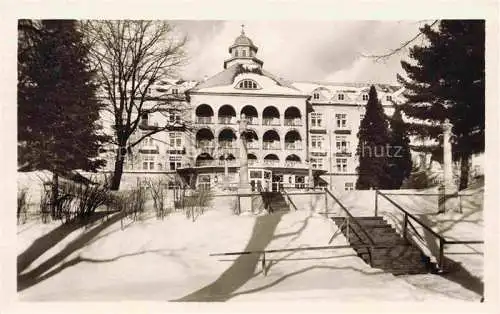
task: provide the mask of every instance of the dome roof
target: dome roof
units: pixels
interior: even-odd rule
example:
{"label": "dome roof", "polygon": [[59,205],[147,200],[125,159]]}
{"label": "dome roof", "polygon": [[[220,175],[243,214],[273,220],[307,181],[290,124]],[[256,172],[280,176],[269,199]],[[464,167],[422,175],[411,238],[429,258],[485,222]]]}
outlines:
{"label": "dome roof", "polygon": [[254,45],[251,39],[246,36],[245,34],[242,34],[236,38],[233,45],[245,45],[254,46]]}

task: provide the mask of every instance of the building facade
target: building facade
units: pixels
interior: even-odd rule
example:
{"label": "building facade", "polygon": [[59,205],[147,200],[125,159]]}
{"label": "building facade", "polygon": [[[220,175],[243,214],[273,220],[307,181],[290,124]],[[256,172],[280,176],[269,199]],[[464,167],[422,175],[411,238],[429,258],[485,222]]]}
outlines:
{"label": "building facade", "polygon": [[[208,188],[218,190],[236,190],[239,180],[239,170],[241,151],[238,123],[243,117],[248,123],[248,133],[247,138],[249,178],[252,189],[275,191],[281,187],[298,189],[310,186],[328,186],[333,189],[349,190],[354,188],[357,176],[356,169],[358,162],[356,155],[357,133],[368,99],[369,84],[310,82],[293,82],[285,80],[265,70],[263,61],[258,58],[258,48],[243,31],[228,48],[229,56],[222,64],[222,71],[200,82],[170,81],[161,81],[149,91],[148,105],[152,107],[162,103],[167,103],[161,111],[143,115],[140,130],[135,136],[141,136],[148,128],[175,122],[189,124],[189,130],[184,132],[168,131],[158,133],[144,140],[135,151],[126,157],[124,173],[145,176],[154,174],[167,175],[172,185],[187,185],[193,188]],[[402,89],[397,86],[374,84],[387,114],[392,114],[393,103],[398,102]],[[107,169],[112,170],[113,163],[111,158]]]}

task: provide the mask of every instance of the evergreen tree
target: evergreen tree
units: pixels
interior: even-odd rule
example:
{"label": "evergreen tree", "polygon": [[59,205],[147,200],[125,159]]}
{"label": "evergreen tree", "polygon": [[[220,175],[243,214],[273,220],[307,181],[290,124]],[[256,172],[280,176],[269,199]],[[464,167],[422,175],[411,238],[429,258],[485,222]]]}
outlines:
{"label": "evergreen tree", "polygon": [[459,190],[464,188],[468,185],[469,167],[469,161],[472,154],[484,151],[485,107],[485,62],[484,58],[485,46],[485,25],[484,20],[441,20],[437,32],[427,25],[420,29],[430,43],[424,46],[415,46],[410,49],[410,57],[415,60],[414,64],[402,60],[402,67],[406,71],[407,79],[398,75],[398,79],[408,92],[406,93],[407,101],[403,108],[405,115],[415,121],[424,121],[432,123],[414,123],[409,126],[410,130],[416,134],[427,136],[433,139],[438,139],[442,132],[440,125],[447,117],[453,125],[452,131],[455,136],[455,141],[452,146],[454,160],[461,160],[461,174]]}
{"label": "evergreen tree", "polygon": [[76,21],[66,20],[46,20],[36,21],[20,20],[18,24],[19,38],[18,61],[18,162],[20,171],[48,170],[54,173],[54,188],[57,192],[57,176],[76,169],[87,171],[95,171],[105,164],[103,160],[97,158],[100,145],[106,138],[99,134],[98,118],[101,105],[96,96],[96,86],[94,82],[94,73],[89,67],[88,57],[89,47],[82,42],[83,37],[77,26]]}
{"label": "evergreen tree", "polygon": [[401,114],[401,110],[398,105],[390,121],[391,129],[391,142],[389,158],[389,165],[391,182],[389,188],[394,189],[398,189],[402,186],[403,180],[409,177],[412,170],[412,163],[410,147],[409,146],[410,142],[404,122]]}
{"label": "evergreen tree", "polygon": [[388,123],[381,104],[378,98],[375,87],[371,86],[369,93],[369,99],[366,108],[366,112],[361,124],[357,135],[359,140],[358,142],[357,153],[359,157],[358,175],[358,179],[356,183],[356,189],[386,188],[390,186],[389,163],[388,153],[390,141],[388,129]]}

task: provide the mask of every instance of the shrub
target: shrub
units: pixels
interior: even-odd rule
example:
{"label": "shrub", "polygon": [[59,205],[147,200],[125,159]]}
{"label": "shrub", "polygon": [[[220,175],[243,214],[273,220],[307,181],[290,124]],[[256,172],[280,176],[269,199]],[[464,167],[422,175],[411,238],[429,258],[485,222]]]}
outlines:
{"label": "shrub", "polygon": [[213,197],[211,190],[201,190],[199,191],[192,191],[190,195],[186,196],[184,199],[184,206],[186,217],[194,222],[197,217],[204,213],[205,208],[209,206],[211,201]]}
{"label": "shrub", "polygon": [[19,224],[23,224],[26,222],[27,216],[28,206],[29,200],[27,187],[22,189],[18,190],[17,199],[17,223]]}
{"label": "shrub", "polygon": [[165,185],[161,178],[155,181],[149,180],[147,183],[149,187],[151,195],[153,199],[153,203],[155,210],[157,219],[158,218],[164,219],[165,214],[168,214],[165,203],[166,194],[165,191]]}
{"label": "shrub", "polygon": [[108,207],[111,207],[115,209],[124,213],[126,217],[130,217],[134,220],[140,219],[142,214],[145,209],[146,197],[146,193],[144,188],[138,182],[136,187],[131,190],[124,191],[120,191],[112,192],[109,199],[107,203]]}

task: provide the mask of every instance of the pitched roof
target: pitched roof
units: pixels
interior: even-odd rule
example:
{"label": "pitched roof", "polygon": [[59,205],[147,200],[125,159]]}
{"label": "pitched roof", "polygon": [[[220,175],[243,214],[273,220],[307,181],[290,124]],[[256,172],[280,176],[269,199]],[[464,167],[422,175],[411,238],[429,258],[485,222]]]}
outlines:
{"label": "pitched roof", "polygon": [[200,82],[194,86],[191,90],[199,90],[207,88],[222,86],[232,85],[236,76],[240,73],[248,72],[257,74],[262,75],[271,79],[277,83],[278,85],[292,89],[296,91],[300,91],[299,89],[292,85],[292,83],[276,76],[273,74],[265,70],[257,70],[261,73],[256,73],[250,70],[242,70],[244,67],[244,65],[239,64],[235,64],[205,80]]}

